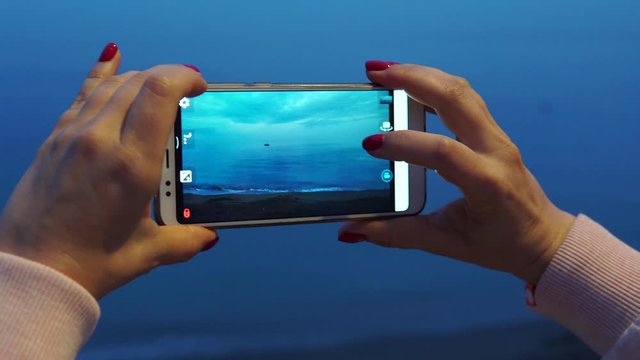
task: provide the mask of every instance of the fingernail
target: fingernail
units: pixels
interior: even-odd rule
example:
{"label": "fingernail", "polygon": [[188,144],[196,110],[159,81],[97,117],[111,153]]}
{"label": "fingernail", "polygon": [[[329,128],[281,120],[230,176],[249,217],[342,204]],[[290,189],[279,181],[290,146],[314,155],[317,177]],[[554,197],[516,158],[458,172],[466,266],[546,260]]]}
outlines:
{"label": "fingernail", "polygon": [[365,235],[356,233],[346,232],[344,232],[339,235],[338,240],[347,243],[357,243],[365,241],[366,239]]}
{"label": "fingernail", "polygon": [[201,72],[198,67],[194,66],[196,65],[188,64],[182,64],[185,66],[199,73],[201,73]]}
{"label": "fingernail", "polygon": [[100,63],[101,62],[106,62],[112,60],[117,53],[118,51],[118,45],[112,42],[105,46],[99,58]]}
{"label": "fingernail", "polygon": [[216,236],[216,238],[208,242],[202,247],[201,252],[202,252],[206,251],[210,249],[218,242],[218,238]]}
{"label": "fingernail", "polygon": [[389,68],[394,65],[398,64],[400,63],[388,61],[370,60],[365,62],[365,66],[367,71],[380,71],[385,70]]}
{"label": "fingernail", "polygon": [[376,134],[366,137],[362,142],[362,146],[367,152],[373,151],[380,148],[383,144],[384,138],[384,134]]}

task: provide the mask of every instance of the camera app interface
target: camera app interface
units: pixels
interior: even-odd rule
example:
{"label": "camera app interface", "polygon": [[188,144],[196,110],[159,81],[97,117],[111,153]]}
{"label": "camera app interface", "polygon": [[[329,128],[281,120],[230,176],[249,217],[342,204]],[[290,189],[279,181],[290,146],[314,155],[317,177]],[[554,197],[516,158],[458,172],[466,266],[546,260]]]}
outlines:
{"label": "camera app interface", "polygon": [[394,208],[393,187],[394,176],[393,162],[374,158],[366,153],[361,146],[362,139],[369,135],[393,130],[393,93],[386,90],[309,90],[300,91],[207,92],[198,97],[179,101],[181,115],[176,123],[177,134],[176,169],[178,181],[177,217],[181,223],[196,223],[392,212]]}

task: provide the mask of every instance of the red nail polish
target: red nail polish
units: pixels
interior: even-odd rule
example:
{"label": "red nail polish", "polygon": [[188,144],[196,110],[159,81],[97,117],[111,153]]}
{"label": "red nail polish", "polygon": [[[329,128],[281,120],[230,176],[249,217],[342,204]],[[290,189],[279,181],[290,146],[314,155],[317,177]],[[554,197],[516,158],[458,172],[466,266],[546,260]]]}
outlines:
{"label": "red nail polish", "polygon": [[370,60],[365,63],[366,70],[369,71],[380,71],[385,70],[389,68],[394,65],[398,64],[400,64],[396,62],[384,61],[374,60]]}
{"label": "red nail polish", "polygon": [[194,66],[196,65],[188,64],[182,64],[185,66],[199,73],[201,73],[201,72],[198,67]]}
{"label": "red nail polish", "polygon": [[362,143],[362,147],[368,152],[373,151],[382,147],[384,140],[384,134],[374,134],[376,135],[372,135],[365,138]]}
{"label": "red nail polish", "polygon": [[210,249],[218,242],[218,238],[215,238],[215,239],[207,243],[202,247],[201,252],[202,252],[206,251]]}
{"label": "red nail polish", "polygon": [[340,234],[338,238],[340,242],[341,241],[347,243],[357,243],[362,242],[366,240],[366,237],[362,234],[353,233],[347,232],[343,232],[345,233]]}
{"label": "red nail polish", "polygon": [[100,63],[101,62],[106,62],[112,60],[118,52],[118,48],[117,44],[113,43],[110,43],[105,46],[99,58]]}

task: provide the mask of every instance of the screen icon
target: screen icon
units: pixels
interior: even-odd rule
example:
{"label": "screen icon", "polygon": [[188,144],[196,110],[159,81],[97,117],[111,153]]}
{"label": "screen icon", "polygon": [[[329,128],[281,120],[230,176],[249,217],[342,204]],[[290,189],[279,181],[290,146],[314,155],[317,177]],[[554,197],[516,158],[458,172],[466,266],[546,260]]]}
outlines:
{"label": "screen icon", "polygon": [[183,143],[184,145],[188,145],[189,141],[193,136],[193,134],[192,132],[188,132],[188,133],[183,134]]}
{"label": "screen icon", "polygon": [[190,209],[188,208],[184,208],[183,212],[183,216],[185,219],[189,219],[191,215]]}
{"label": "screen icon", "polygon": [[392,104],[393,102],[393,97],[391,96],[384,96],[380,98],[380,104]]}
{"label": "screen icon", "polygon": [[384,132],[388,132],[393,130],[393,126],[391,125],[390,121],[384,121],[380,127],[380,130]]}
{"label": "screen icon", "polygon": [[190,101],[187,97],[183,98],[179,101],[179,105],[181,108],[186,110],[190,105]]}
{"label": "screen icon", "polygon": [[389,182],[393,179],[393,174],[391,170],[387,169],[384,169],[381,174],[381,178],[383,181],[388,183]]}
{"label": "screen icon", "polygon": [[192,171],[190,170],[180,170],[180,174],[179,172],[180,178],[180,182],[183,183],[191,183],[193,182]]}
{"label": "screen icon", "polygon": [[181,144],[183,149],[190,149],[194,148],[195,144],[195,136],[193,131],[188,129],[183,129],[182,138],[182,144]]}

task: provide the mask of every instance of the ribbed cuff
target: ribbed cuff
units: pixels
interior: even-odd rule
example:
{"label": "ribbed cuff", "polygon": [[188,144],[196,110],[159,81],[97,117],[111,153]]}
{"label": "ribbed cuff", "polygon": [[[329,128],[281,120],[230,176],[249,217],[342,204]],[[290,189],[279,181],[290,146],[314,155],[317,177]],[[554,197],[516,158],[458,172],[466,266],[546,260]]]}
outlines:
{"label": "ribbed cuff", "polygon": [[599,354],[605,354],[640,314],[640,253],[619,240],[600,225],[583,215],[579,215],[565,240],[537,285],[536,294],[536,311],[553,319],[573,332]]}
{"label": "ribbed cuff", "polygon": [[20,257],[0,252],[0,359],[74,359],[78,352],[94,331],[100,312],[97,302],[83,287],[64,275],[44,265]]}

